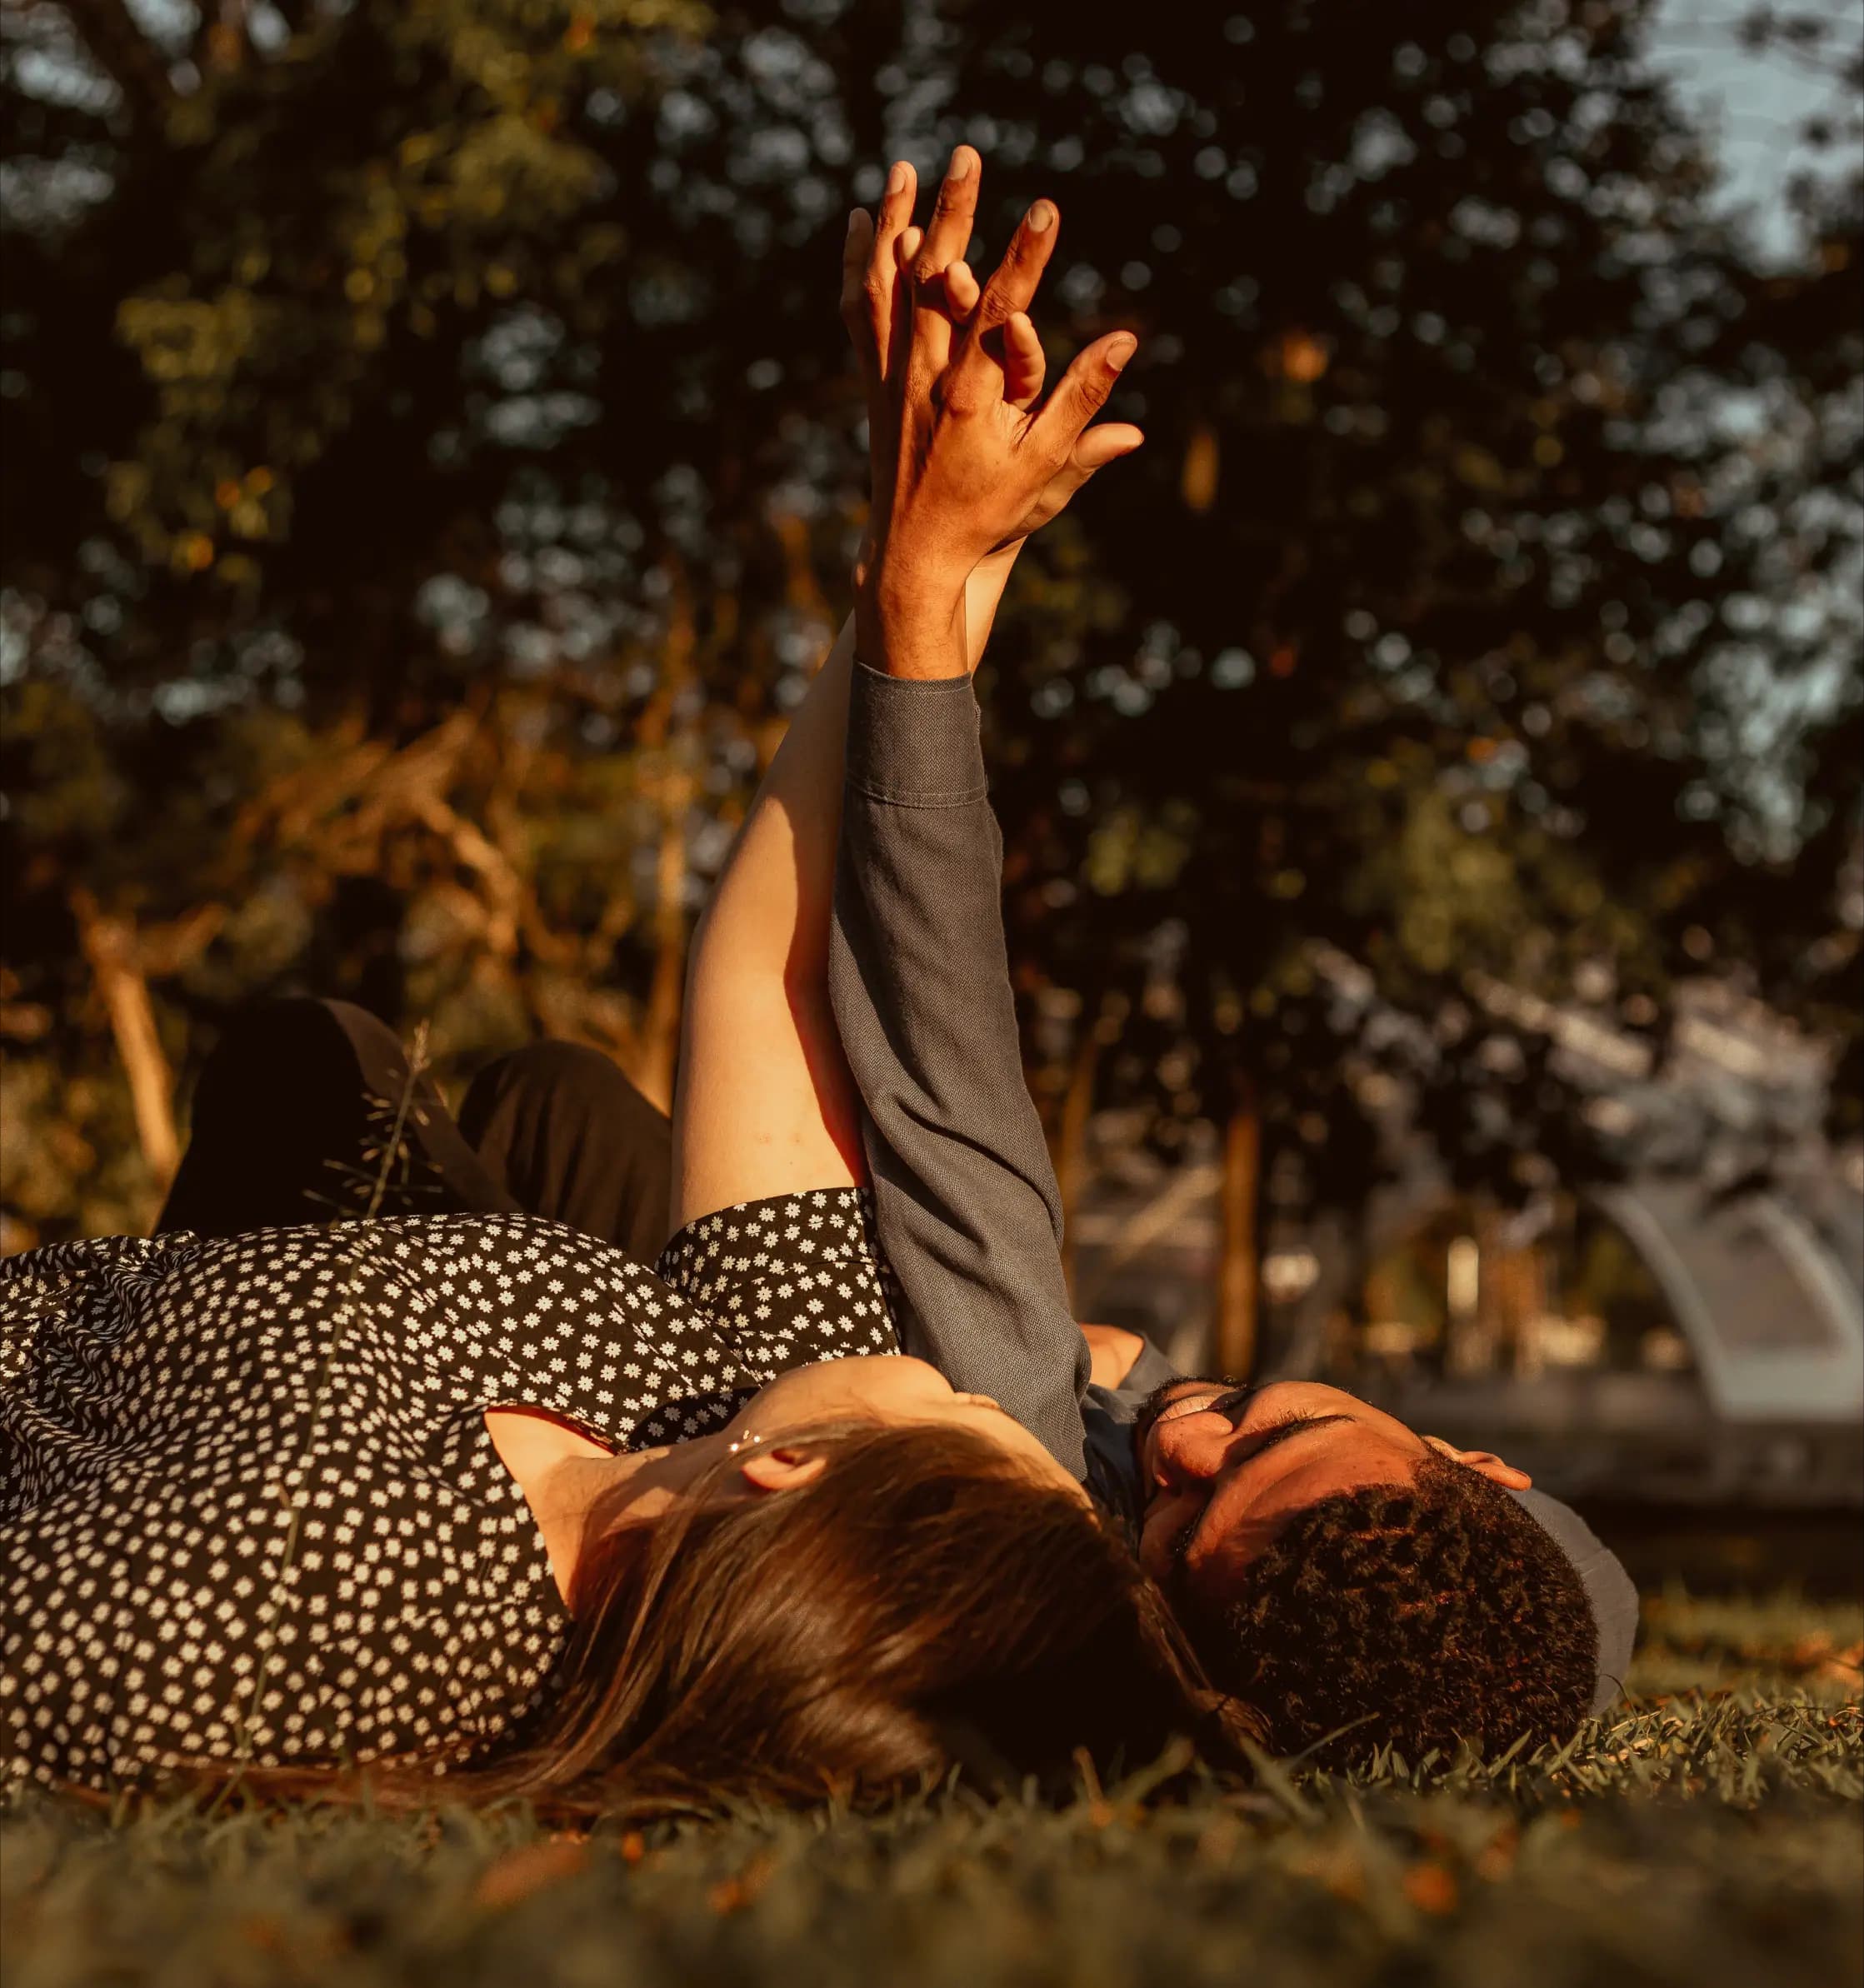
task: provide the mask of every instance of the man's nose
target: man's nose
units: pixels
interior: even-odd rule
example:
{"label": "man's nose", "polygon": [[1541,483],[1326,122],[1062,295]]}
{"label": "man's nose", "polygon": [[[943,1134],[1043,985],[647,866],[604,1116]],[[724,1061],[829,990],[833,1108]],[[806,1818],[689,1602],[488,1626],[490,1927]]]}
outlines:
{"label": "man's nose", "polygon": [[1197,1413],[1162,1424],[1157,1432],[1154,1475],[1162,1488],[1171,1489],[1209,1481],[1221,1471],[1236,1432],[1225,1417],[1212,1414]]}

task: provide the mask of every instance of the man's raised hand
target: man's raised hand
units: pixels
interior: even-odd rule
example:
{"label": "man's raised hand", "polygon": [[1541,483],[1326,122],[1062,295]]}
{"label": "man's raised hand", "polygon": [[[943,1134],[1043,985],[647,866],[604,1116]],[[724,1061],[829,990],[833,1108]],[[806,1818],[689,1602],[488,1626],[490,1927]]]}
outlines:
{"label": "man's raised hand", "polygon": [[[1142,432],[1130,423],[1104,423],[1089,427],[1079,437],[1067,462],[1046,487],[1013,533],[994,550],[1012,547],[1055,517],[1096,471],[1137,448],[1144,440]],[[1017,310],[1004,319],[994,339],[986,332],[986,351],[994,343],[1002,372],[1002,399],[1008,407],[1027,412],[1040,398],[1046,377],[1046,353],[1027,311]],[[959,322],[971,322],[982,295],[967,264],[961,261],[945,271],[948,307]]]}
{"label": "man's raised hand", "polygon": [[1012,553],[1023,537],[1057,513],[1096,470],[1141,444],[1141,432],[1124,423],[1087,428],[1136,342],[1128,333],[1111,333],[1082,352],[1047,404],[1038,407],[1047,365],[1027,309],[1052,250],[1059,217],[1052,202],[1037,202],[1017,231],[1001,265],[982,290],[962,256],[974,218],[982,165],[969,147],[958,147],[927,231],[912,226],[914,185],[910,167],[895,167],[877,219],[852,215],[843,263],[842,314],[860,360],[868,404],[873,505],[861,573],[862,641],[870,653],[881,643],[883,612],[894,647],[917,630],[946,654],[967,577],[992,553]]}

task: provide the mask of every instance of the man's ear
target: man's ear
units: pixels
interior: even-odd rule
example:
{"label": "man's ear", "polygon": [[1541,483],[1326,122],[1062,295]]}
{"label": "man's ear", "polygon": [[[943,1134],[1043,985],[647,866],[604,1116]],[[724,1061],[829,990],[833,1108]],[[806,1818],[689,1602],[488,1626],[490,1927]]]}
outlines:
{"label": "man's ear", "polygon": [[742,1485],[754,1496],[797,1491],[817,1481],[827,1468],[827,1457],[819,1451],[802,1444],[781,1444],[750,1449],[737,1461]]}
{"label": "man's ear", "polygon": [[1522,1490],[1532,1488],[1532,1477],[1527,1473],[1510,1465],[1492,1452],[1460,1451],[1437,1436],[1425,1436],[1424,1441],[1441,1456],[1468,1467],[1507,1489]]}

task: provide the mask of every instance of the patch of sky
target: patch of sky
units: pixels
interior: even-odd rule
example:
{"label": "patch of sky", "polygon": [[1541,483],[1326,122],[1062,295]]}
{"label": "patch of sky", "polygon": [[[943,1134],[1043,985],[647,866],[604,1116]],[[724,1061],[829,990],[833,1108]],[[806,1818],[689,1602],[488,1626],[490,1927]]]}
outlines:
{"label": "patch of sky", "polygon": [[[1823,23],[1822,38],[1807,47],[1783,44],[1759,49],[1743,45],[1741,29],[1749,10],[1735,0],[1664,0],[1655,17],[1649,45],[1653,63],[1672,82],[1682,102],[1712,133],[1725,203],[1747,213],[1757,246],[1767,257],[1784,259],[1793,252],[1798,232],[1788,197],[1794,178],[1805,172],[1857,171],[1864,162],[1857,109],[1842,75],[1842,62],[1856,52],[1864,21],[1856,0],[1797,0],[1792,12]],[[1823,152],[1808,141],[1807,123],[1823,116],[1847,134],[1831,151]]]}

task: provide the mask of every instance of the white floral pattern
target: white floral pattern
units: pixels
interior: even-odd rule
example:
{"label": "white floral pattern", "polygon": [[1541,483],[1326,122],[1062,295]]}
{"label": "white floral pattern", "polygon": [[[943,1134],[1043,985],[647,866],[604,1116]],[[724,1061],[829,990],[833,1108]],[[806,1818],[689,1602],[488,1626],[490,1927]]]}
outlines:
{"label": "white floral pattern", "polygon": [[546,1407],[623,1446],[652,1447],[716,1429],[776,1372],[816,1360],[896,1350],[887,1273],[876,1254],[865,1196],[847,1189],[782,1197],[711,1215],[672,1239],[655,1276],[621,1250],[533,1216],[411,1216],[262,1231],[227,1240],[116,1238],[52,1246],[0,1264],[0,1740],[7,1774],[106,1788],[196,1761],[280,1765],[417,1754],[458,1761],[494,1741],[545,1692],[568,1624],[527,1506],[485,1432],[484,1408],[520,1402]]}

